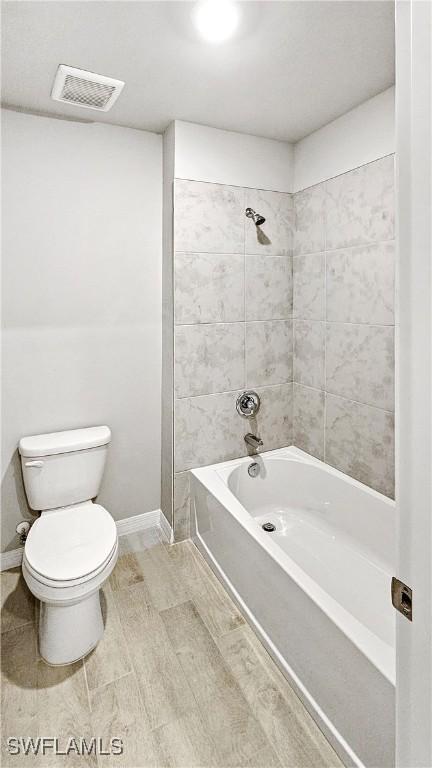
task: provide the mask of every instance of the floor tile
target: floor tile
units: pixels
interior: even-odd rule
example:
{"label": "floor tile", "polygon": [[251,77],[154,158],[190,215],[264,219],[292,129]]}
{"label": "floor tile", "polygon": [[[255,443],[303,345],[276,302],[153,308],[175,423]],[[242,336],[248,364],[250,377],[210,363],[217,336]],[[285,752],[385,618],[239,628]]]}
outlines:
{"label": "floor tile", "polygon": [[137,553],[133,552],[128,552],[120,557],[110,577],[109,582],[112,590],[115,591],[122,589],[143,581],[144,577],[138,558]]}
{"label": "floor tile", "polygon": [[11,569],[1,572],[0,576],[1,592],[1,632],[5,632],[19,627],[34,620],[35,610],[35,601],[26,584],[22,575],[21,567]]}
{"label": "floor tile", "polygon": [[222,763],[227,766],[241,765],[252,759],[255,754],[269,745],[265,735],[254,716],[237,683],[227,667],[214,641],[203,622],[194,604],[190,601],[161,613],[169,637],[196,699],[202,716],[206,720],[208,731]]}
{"label": "floor tile", "polygon": [[100,738],[106,750],[112,738],[123,739],[123,755],[92,755],[43,756],[43,768],[103,768],[109,764],[121,768],[281,768],[338,768],[342,765],[320,731],[191,541],[168,546],[156,528],[123,539],[122,555],[101,597],[106,631],[96,650],[83,661],[66,667],[49,667],[38,657],[36,625],[31,619],[28,594],[19,599],[19,571],[12,571],[5,579],[9,595],[16,593],[3,619],[10,628],[2,633],[2,764],[7,768],[14,766],[41,766],[41,756],[12,756],[4,750],[7,736],[57,736],[64,747],[69,738]]}
{"label": "floor tile", "polygon": [[[82,661],[66,667],[51,667],[41,660],[27,665],[14,668],[3,680],[2,691],[3,739],[13,736],[26,738],[49,737],[58,738],[60,749],[64,751],[71,737],[78,741],[85,739],[89,744],[91,738],[90,711]],[[66,755],[57,755],[52,752],[46,752],[42,755],[11,755],[3,751],[2,766],[31,765],[41,765],[56,768],[67,765],[72,768],[88,766],[95,768],[97,764],[95,754],[81,756],[73,753]]]}
{"label": "floor tile", "polygon": [[170,546],[167,553],[175,565],[177,575],[183,582],[190,597],[194,602],[207,628],[213,637],[218,637],[244,624],[244,619],[218,580],[190,540]]}
{"label": "floor tile", "polygon": [[150,728],[155,728],[183,716],[195,707],[195,702],[190,691],[185,675],[173,651],[160,615],[153,607],[146,604],[147,596],[144,585],[138,585],[114,594],[124,634],[138,683],[143,704],[145,725]]}
{"label": "floor tile", "polygon": [[205,766],[218,766],[217,753],[213,745],[207,729],[198,711],[193,711],[181,719],[173,721],[153,731],[152,734],[157,746],[160,761],[160,765],[178,768],[191,768]]}
{"label": "floor tile", "polygon": [[152,526],[150,528],[133,532],[132,533],[119,536],[119,554],[122,555],[132,552],[140,552],[147,549],[164,540],[164,536],[159,526]]}
{"label": "floor tile", "polygon": [[260,723],[282,764],[290,768],[328,768],[342,765],[340,761],[315,723],[252,631],[247,627],[224,636],[217,641],[221,654],[239,685],[255,716]]}
{"label": "floor tile", "polygon": [[129,674],[91,692],[90,700],[92,712],[91,717],[94,733],[102,738],[104,745],[110,744],[112,738],[122,740],[123,753],[99,756],[99,766],[120,766],[124,768],[143,768],[149,766],[159,767],[161,763],[155,748],[155,744],[151,734],[144,724],[145,720],[137,683],[134,674]]}
{"label": "floor tile", "polygon": [[186,589],[177,575],[167,552],[167,547],[163,544],[157,544],[152,548],[137,554],[138,561],[142,572],[144,575],[144,581],[150,602],[156,610],[162,610],[185,601],[189,597]]}
{"label": "floor tile", "polygon": [[121,677],[132,670],[128,653],[112,591],[107,583],[102,590],[101,601],[105,627],[103,637],[93,652],[85,658],[85,666],[88,686],[91,690]]}

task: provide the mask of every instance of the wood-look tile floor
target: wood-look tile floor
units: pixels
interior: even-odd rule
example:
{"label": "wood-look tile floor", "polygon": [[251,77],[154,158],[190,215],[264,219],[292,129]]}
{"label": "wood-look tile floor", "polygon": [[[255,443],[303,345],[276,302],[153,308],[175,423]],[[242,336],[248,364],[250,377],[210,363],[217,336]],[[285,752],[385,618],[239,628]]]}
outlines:
{"label": "wood-look tile floor", "polygon": [[[84,660],[68,667],[51,668],[38,657],[34,602],[23,581],[19,568],[1,573],[2,593],[2,766],[70,766],[168,767],[176,768],[249,766],[303,768],[341,767],[341,762],[190,540],[169,546],[156,528],[121,538],[120,558],[102,596],[106,632],[97,649]],[[105,746],[113,736],[123,740],[124,750],[122,756],[10,756],[4,742],[10,736],[57,736],[63,744],[70,738],[101,737]]]}

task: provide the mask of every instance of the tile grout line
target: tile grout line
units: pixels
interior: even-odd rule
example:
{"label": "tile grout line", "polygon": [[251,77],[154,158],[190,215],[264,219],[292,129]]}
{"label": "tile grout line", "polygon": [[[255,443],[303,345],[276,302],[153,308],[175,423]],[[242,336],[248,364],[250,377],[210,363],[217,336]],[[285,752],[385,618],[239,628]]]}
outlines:
{"label": "tile grout line", "polygon": [[[232,390],[227,390],[215,392],[206,392],[198,394],[192,395],[185,395],[181,397],[177,397],[176,401],[192,400],[196,398],[203,397],[210,397],[228,394],[234,394],[239,393],[245,388],[239,387]],[[285,386],[293,382],[292,378],[278,383],[268,384],[254,384],[248,385],[249,387],[264,390]]]}
{"label": "tile grout line", "polygon": [[[91,693],[89,687],[88,690],[89,694],[98,692],[105,688],[122,679],[131,675],[135,676],[135,673],[131,670],[128,671],[100,685],[94,688]],[[87,686],[88,688],[88,681]]]}
{"label": "tile grout line", "polygon": [[[8,628],[10,629],[1,630],[0,635],[0,639],[1,639],[6,635],[11,632],[17,631],[29,626],[30,625],[35,625],[36,628],[36,622],[34,619],[30,619],[22,624],[18,624],[20,625],[13,627]],[[6,573],[12,569],[7,569],[2,572]]]}
{"label": "tile grout line", "polygon": [[248,320],[216,321],[188,323],[180,323],[176,324],[175,328],[194,327],[205,327],[211,325],[241,325],[261,323],[270,322],[287,322],[293,319],[292,316],[287,316],[283,317],[272,317],[260,319]]}
{"label": "tile grout line", "polygon": [[382,407],[350,398],[343,395],[338,394],[331,392],[327,392],[326,390],[311,386],[297,381],[292,382],[297,386],[299,386],[311,390],[315,392],[320,392],[324,395],[346,401],[344,402],[352,403],[356,405],[362,406],[376,410],[394,416],[395,412],[393,409],[393,411]]}
{"label": "tile grout line", "polygon": [[[90,692],[88,683],[87,672],[85,661],[85,656],[82,660],[82,665],[84,677],[84,682],[86,691],[90,722],[89,721],[90,730],[91,732],[93,725],[92,708],[91,701]],[[99,766],[99,760],[97,755],[97,763]]]}
{"label": "tile grout line", "polygon": [[[342,251],[352,251],[358,249],[371,248],[376,246],[389,244],[395,242],[395,236],[382,240],[374,240],[358,244],[346,245],[333,248],[326,248],[315,251],[301,251],[293,254],[293,258],[300,258],[306,256],[311,256],[323,254],[327,250],[328,253],[334,253]],[[225,255],[223,254],[213,254],[216,255]]]}

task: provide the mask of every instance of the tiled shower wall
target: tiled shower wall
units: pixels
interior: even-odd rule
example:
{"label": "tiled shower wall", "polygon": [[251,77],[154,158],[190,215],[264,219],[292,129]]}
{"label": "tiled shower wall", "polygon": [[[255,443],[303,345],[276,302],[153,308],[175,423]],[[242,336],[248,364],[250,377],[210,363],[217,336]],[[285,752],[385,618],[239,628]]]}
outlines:
{"label": "tiled shower wall", "polygon": [[[174,503],[175,535],[178,540],[189,535],[189,483],[187,469],[247,455],[244,436],[249,430],[259,434],[267,451],[292,443],[292,282],[293,200],[289,194],[183,180],[175,180],[174,212],[175,398],[175,477]],[[263,404],[254,423],[244,419],[236,413],[236,398],[246,387],[256,389]],[[260,230],[244,214],[248,205],[267,218]]]}
{"label": "tiled shower wall", "polygon": [[[244,435],[249,430],[263,438],[263,451],[293,444],[391,497],[394,492],[394,158],[389,156],[293,195],[183,180],[175,180],[174,225],[175,396],[174,524],[176,540],[189,536],[189,469],[246,455]],[[255,423],[240,418],[235,409],[236,397],[245,387],[257,390],[263,402]],[[243,213],[248,205],[267,218],[260,230]]]}
{"label": "tiled shower wall", "polygon": [[294,201],[296,218],[293,266],[294,283],[293,316],[294,339],[293,390],[293,442],[297,446],[390,497],[394,494],[394,156],[389,156],[295,194]]}

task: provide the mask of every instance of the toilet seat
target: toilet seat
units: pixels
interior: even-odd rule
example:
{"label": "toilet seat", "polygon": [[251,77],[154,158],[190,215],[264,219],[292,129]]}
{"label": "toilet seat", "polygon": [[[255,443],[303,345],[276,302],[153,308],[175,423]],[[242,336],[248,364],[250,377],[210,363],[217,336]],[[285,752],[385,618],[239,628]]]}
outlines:
{"label": "toilet seat", "polygon": [[91,580],[107,567],[117,549],[117,531],[115,523],[110,514],[100,505],[88,501],[63,508],[44,512],[31,528],[25,545],[24,556],[25,565],[34,579],[40,583],[52,588],[64,588],[77,586]]}

